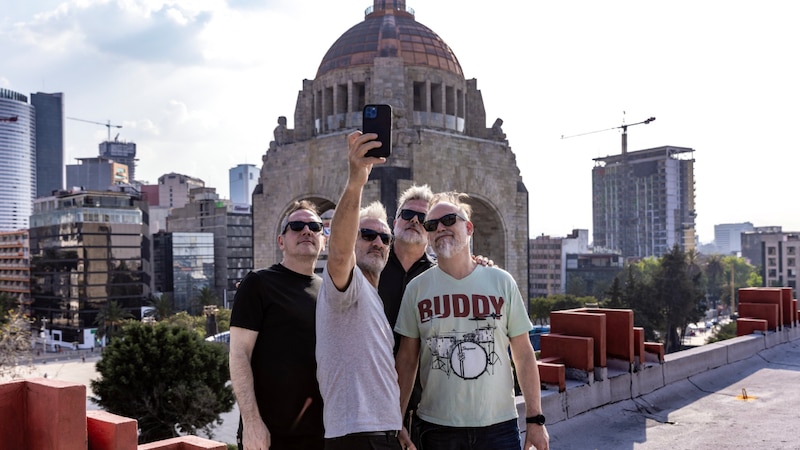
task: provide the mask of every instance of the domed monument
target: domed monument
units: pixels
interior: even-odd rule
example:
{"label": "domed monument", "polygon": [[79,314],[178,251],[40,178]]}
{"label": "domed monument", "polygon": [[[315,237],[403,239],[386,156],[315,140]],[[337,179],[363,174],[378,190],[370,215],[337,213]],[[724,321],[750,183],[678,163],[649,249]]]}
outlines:
{"label": "domed monument", "polygon": [[393,107],[393,151],[386,164],[374,166],[362,202],[381,201],[394,218],[397,196],[413,184],[429,184],[435,192],[454,190],[470,194],[474,225],[473,252],[490,258],[513,275],[523,293],[528,293],[528,195],[499,118],[487,127],[483,100],[475,79],[467,80],[453,51],[436,33],[417,21],[404,0],[374,0],[373,6],[366,10],[364,21],[347,30],[328,50],[321,62],[314,80],[303,80],[303,88],[298,94],[294,117],[294,129],[286,128],[286,117],[280,117],[269,149],[264,156],[259,183],[253,195],[254,267],[266,267],[281,259],[275,238],[280,232],[279,220],[294,200],[308,199],[315,202],[323,211],[333,209],[347,180],[346,135],[362,126],[362,110],[365,104],[388,103]]}

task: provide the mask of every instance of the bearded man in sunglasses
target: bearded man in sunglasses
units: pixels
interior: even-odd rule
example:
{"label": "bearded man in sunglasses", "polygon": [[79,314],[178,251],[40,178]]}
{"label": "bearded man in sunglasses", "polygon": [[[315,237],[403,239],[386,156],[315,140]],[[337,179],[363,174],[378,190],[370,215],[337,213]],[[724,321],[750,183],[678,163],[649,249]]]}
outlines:
{"label": "bearded man in sunglasses", "polygon": [[[406,288],[395,329],[402,337],[396,360],[403,410],[407,406],[418,365],[422,392],[416,415],[419,419],[419,439],[423,450],[441,450],[463,448],[491,450],[549,449],[549,439],[541,406],[541,390],[536,358],[528,336],[532,326],[516,283],[509,273],[496,267],[484,267],[472,258],[469,242],[474,232],[466,194],[449,192],[435,195],[431,201],[423,225],[428,234],[428,242],[436,254],[438,264],[412,280]],[[515,401],[514,378],[508,350],[509,346],[525,403],[527,420],[525,443],[521,446]]]}
{"label": "bearded man in sunglasses", "polygon": [[260,450],[323,449],[322,399],[316,377],[315,340],[315,311],[317,297],[322,281],[314,272],[318,257],[325,244],[323,225],[315,205],[306,201],[295,203],[282,220],[277,242],[283,254],[283,260],[267,269],[250,272],[242,281],[237,290],[231,315],[230,340],[230,375],[241,414],[238,438],[240,450]]}
{"label": "bearded man in sunglasses", "polygon": [[386,264],[391,237],[384,207],[378,201],[361,210],[362,193],[373,165],[385,162],[385,158],[366,157],[366,152],[381,145],[374,133],[363,134],[357,131],[348,135],[348,151],[349,170],[348,179],[331,221],[327,262],[317,303],[317,375],[324,403],[325,450],[401,450],[401,443],[410,444],[407,432],[403,431],[398,386],[393,354],[394,337],[384,312],[383,304],[377,289],[381,272]]}

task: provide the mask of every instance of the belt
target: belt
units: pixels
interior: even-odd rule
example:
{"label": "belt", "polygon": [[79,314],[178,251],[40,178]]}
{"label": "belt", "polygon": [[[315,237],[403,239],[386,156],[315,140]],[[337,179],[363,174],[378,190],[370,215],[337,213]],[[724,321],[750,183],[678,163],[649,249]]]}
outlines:
{"label": "belt", "polygon": [[345,436],[349,437],[369,437],[373,436],[386,437],[398,437],[400,431],[396,430],[391,430],[389,431],[384,431],[364,432],[360,432],[350,433]]}

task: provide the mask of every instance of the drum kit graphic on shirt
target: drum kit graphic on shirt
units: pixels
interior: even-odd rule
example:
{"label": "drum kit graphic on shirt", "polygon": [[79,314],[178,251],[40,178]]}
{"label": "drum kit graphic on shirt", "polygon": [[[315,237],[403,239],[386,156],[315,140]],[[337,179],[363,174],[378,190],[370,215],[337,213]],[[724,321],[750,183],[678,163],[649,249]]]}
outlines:
{"label": "drum kit graphic on shirt", "polygon": [[[496,328],[495,321],[502,315],[498,314],[490,314],[491,323],[484,326],[480,323],[476,324],[475,330],[466,332],[454,331],[435,335],[427,339],[426,342],[432,354],[432,369],[441,370],[449,376],[453,374],[463,379],[476,379],[491,368],[493,374],[493,366],[501,360],[495,350],[494,332]],[[490,320],[485,317],[473,317],[468,320],[480,322]]]}

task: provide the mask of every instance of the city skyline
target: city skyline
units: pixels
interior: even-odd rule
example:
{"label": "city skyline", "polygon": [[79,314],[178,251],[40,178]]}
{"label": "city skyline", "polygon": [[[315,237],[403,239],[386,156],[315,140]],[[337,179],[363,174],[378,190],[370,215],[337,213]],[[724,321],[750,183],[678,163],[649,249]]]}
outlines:
{"label": "city skyline", "polygon": [[[792,107],[800,98],[800,90],[795,87],[800,71],[789,59],[800,33],[793,25],[788,0],[759,5],[742,2],[706,4],[684,1],[656,4],[631,1],[578,2],[536,5],[503,0],[491,3],[465,0],[455,10],[450,3],[406,2],[420,22],[441,36],[457,56],[467,79],[476,78],[486,106],[487,127],[500,117],[530,196],[530,235],[564,236],[575,228],[592,230],[591,191],[592,159],[620,153],[620,126],[655,117],[657,121],[628,128],[628,152],[667,145],[694,148],[698,234],[703,244],[712,241],[714,224],[751,222],[756,226],[779,225],[786,231],[800,231],[800,218],[792,209],[794,168],[800,161],[791,128],[800,116]],[[260,166],[279,116],[286,116],[291,129],[297,95],[304,79],[313,79],[322,57],[339,36],[361,20],[371,0],[328,2],[255,1],[203,2],[119,2],[45,0],[7,5],[0,23],[0,45],[7,51],[0,73],[0,86],[28,96],[35,92],[63,92],[65,116],[122,125],[111,134],[137,144],[137,178],[156,184],[159,176],[173,171],[200,178],[228,199],[228,170],[242,163]],[[108,137],[107,127],[65,119],[65,164],[74,164],[75,158],[96,156],[99,143]]]}

